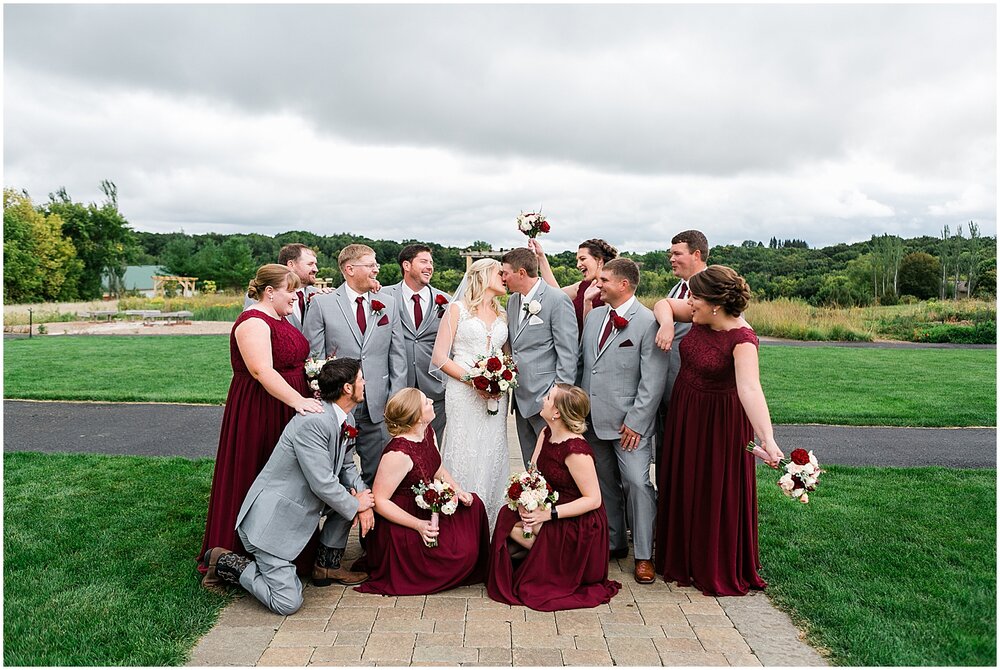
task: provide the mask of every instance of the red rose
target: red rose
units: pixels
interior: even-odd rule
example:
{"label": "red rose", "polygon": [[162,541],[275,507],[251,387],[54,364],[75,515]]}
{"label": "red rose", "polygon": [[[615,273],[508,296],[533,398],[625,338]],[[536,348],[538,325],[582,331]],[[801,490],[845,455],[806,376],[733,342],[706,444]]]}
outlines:
{"label": "red rose", "polygon": [[424,494],[424,500],[427,504],[431,505],[436,504],[439,498],[439,494],[436,490],[432,489],[428,489]]}
{"label": "red rose", "polygon": [[504,370],[501,374],[502,378],[507,381],[511,381],[513,377],[513,373],[509,370]]}
{"label": "red rose", "polygon": [[498,382],[492,379],[489,383],[489,393],[494,394],[499,394],[500,390]]}
{"label": "red rose", "polygon": [[612,319],[614,328],[620,331],[625,329],[630,321],[622,317],[617,314],[612,314]]}
{"label": "red rose", "polygon": [[376,300],[371,300],[371,307],[373,312],[377,312],[381,311],[385,309],[385,304],[380,301]]}
{"label": "red rose", "polygon": [[800,489],[805,488],[804,482],[797,476],[793,476],[792,480],[793,482],[793,489]]}
{"label": "red rose", "polygon": [[550,232],[550,226],[548,222],[546,221],[542,221],[539,226],[539,230],[543,233],[547,233]]}
{"label": "red rose", "polygon": [[521,495],[523,491],[520,482],[514,481],[509,487],[507,493],[508,498],[512,500],[517,500]]}
{"label": "red rose", "polygon": [[435,298],[435,304],[439,306],[443,306],[448,304],[448,301],[443,294],[438,294]]}
{"label": "red rose", "polygon": [[473,379],[473,386],[477,389],[481,391],[487,390],[490,384],[490,381],[484,377],[478,376]]}
{"label": "red rose", "polygon": [[805,449],[797,448],[791,452],[790,457],[793,462],[798,465],[805,465],[810,462],[808,453]]}
{"label": "red rose", "polygon": [[502,361],[497,357],[492,357],[488,359],[486,365],[486,369],[491,372],[496,372],[501,370],[503,366]]}

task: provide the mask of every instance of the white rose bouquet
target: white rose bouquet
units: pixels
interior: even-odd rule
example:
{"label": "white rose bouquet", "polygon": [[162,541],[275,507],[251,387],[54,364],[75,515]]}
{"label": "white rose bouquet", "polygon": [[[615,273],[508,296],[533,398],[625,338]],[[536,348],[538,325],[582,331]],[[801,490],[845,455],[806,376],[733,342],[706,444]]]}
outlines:
{"label": "white rose bouquet", "polygon": [[[539,508],[548,509],[557,502],[559,495],[545,479],[539,471],[529,464],[529,468],[525,471],[511,476],[506,494],[506,503],[509,509],[516,512],[521,505],[530,512]],[[531,538],[534,532],[529,528],[525,528],[522,533],[525,539]]]}

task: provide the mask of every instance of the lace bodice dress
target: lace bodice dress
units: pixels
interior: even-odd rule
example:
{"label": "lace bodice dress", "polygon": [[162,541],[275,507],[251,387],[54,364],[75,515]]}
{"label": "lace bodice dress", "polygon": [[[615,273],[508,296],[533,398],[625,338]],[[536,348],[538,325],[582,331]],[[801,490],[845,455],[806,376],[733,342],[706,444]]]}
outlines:
{"label": "lace bodice dress", "polygon": [[[506,429],[507,425],[508,395],[504,394],[500,399],[498,412],[495,416],[487,413],[486,402],[471,386],[447,376],[445,386],[445,409],[447,416],[447,426],[442,443],[442,458],[444,465],[463,488],[479,495],[486,507],[491,531],[494,526],[497,514],[504,501],[505,490],[510,471]],[[461,302],[457,302],[460,316],[452,346],[451,359],[465,369],[470,369],[478,356],[492,350],[500,350],[506,342],[508,332],[505,316],[501,315],[489,326],[479,318],[472,315]]]}

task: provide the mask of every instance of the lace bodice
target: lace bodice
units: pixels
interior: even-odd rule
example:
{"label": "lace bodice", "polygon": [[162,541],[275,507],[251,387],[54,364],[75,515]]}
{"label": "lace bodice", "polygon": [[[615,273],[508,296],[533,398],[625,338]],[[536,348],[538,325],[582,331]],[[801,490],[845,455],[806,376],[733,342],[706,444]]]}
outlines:
{"label": "lace bodice", "polygon": [[581,493],[565,462],[566,458],[571,454],[583,454],[593,458],[593,452],[589,444],[585,439],[576,437],[570,438],[558,443],[551,442],[551,434],[547,426],[543,431],[544,438],[543,445],[538,457],[537,467],[547,481],[559,494],[559,504],[573,501],[581,497]]}
{"label": "lace bodice", "polygon": [[250,374],[237,345],[235,332],[237,327],[250,318],[256,318],[266,323],[270,329],[271,340],[272,368],[283,375],[294,376],[303,374],[305,360],[309,354],[308,342],[302,334],[284,318],[275,319],[256,309],[248,309],[241,313],[235,321],[230,336],[231,364],[235,374],[246,375]]}
{"label": "lace bodice", "polygon": [[696,324],[680,343],[681,367],[679,378],[683,376],[683,382],[702,391],[711,392],[728,392],[736,390],[736,383],[733,350],[739,343],[750,342],[758,347],[758,338],[752,329],[741,327],[726,331],[715,331],[707,326]]}
{"label": "lace bodice", "polygon": [[431,481],[441,465],[441,458],[434,444],[433,429],[428,425],[422,442],[415,442],[402,437],[395,437],[386,446],[383,453],[395,451],[403,453],[410,457],[413,466],[400,483],[393,495],[412,496],[411,487],[421,481]]}
{"label": "lace bodice", "polygon": [[508,331],[505,315],[499,315],[489,327],[479,318],[471,314],[463,303],[459,300],[458,305],[460,315],[452,347],[452,359],[466,369],[470,368],[478,355],[489,352],[491,349],[500,350],[507,340]]}

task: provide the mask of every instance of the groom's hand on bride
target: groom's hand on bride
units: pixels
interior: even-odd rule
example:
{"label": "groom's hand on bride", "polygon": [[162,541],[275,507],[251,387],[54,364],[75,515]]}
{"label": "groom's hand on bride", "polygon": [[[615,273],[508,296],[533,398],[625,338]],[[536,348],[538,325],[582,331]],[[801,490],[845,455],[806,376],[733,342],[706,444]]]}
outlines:
{"label": "groom's hand on bride", "polygon": [[641,439],[640,435],[628,427],[623,423],[619,431],[620,435],[620,444],[622,449],[626,451],[634,451],[639,445]]}

